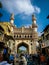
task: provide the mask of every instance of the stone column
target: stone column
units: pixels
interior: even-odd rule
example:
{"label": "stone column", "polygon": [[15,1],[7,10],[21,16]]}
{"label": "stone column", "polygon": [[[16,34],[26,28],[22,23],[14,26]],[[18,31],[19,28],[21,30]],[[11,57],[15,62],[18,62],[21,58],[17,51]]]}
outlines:
{"label": "stone column", "polygon": [[34,40],[31,46],[31,54],[37,54],[36,47],[36,42]]}

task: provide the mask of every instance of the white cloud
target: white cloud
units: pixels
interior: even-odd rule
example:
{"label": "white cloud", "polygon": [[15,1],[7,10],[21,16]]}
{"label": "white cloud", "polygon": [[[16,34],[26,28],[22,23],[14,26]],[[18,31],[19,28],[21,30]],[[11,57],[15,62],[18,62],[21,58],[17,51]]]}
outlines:
{"label": "white cloud", "polygon": [[22,13],[26,15],[31,15],[33,13],[40,13],[40,8],[36,6],[34,6],[32,5],[30,0],[0,0],[3,4],[3,6],[8,12],[16,14],[22,14]]}

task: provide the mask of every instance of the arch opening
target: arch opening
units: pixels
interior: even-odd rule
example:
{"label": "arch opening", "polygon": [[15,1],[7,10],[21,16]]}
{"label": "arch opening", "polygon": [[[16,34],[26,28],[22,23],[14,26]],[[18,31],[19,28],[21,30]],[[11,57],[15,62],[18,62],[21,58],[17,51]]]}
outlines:
{"label": "arch opening", "polygon": [[24,53],[25,54],[29,54],[29,45],[25,44],[27,43],[21,42],[23,43],[19,43],[17,47],[17,53],[19,54]]}

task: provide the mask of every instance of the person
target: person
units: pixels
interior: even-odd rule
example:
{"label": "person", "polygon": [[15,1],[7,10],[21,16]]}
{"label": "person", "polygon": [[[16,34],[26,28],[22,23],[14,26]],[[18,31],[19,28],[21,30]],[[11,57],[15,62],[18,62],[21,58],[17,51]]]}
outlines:
{"label": "person", "polygon": [[11,64],[10,64],[6,61],[4,59],[3,54],[5,46],[5,43],[1,42],[0,43],[0,65],[13,65]]}
{"label": "person", "polygon": [[9,61],[9,56],[10,54],[8,52],[8,47],[5,47],[4,50],[3,55],[5,62],[6,60]]}
{"label": "person", "polygon": [[23,57],[22,55],[23,65],[27,65],[27,61],[24,55]]}
{"label": "person", "polygon": [[47,61],[47,65],[49,65],[49,52],[48,54]]}
{"label": "person", "polygon": [[13,65],[14,65],[14,55],[12,54],[10,54],[9,59],[9,63],[13,63]]}
{"label": "person", "polygon": [[41,54],[40,57],[40,61],[41,65],[45,65],[46,59],[45,55],[43,54]]}
{"label": "person", "polygon": [[27,65],[27,61],[24,55],[25,54],[20,54],[20,58],[19,65]]}
{"label": "person", "polygon": [[21,54],[19,60],[19,65],[23,65],[23,60]]}

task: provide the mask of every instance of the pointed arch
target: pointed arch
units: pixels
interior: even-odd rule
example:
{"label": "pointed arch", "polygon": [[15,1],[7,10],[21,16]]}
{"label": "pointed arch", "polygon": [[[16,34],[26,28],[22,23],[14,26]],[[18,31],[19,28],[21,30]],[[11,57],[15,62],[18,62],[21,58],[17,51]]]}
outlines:
{"label": "pointed arch", "polygon": [[18,52],[19,47],[23,46],[27,48],[28,55],[29,53],[29,45],[27,43],[23,42],[22,42],[18,44],[17,47],[17,54]]}

